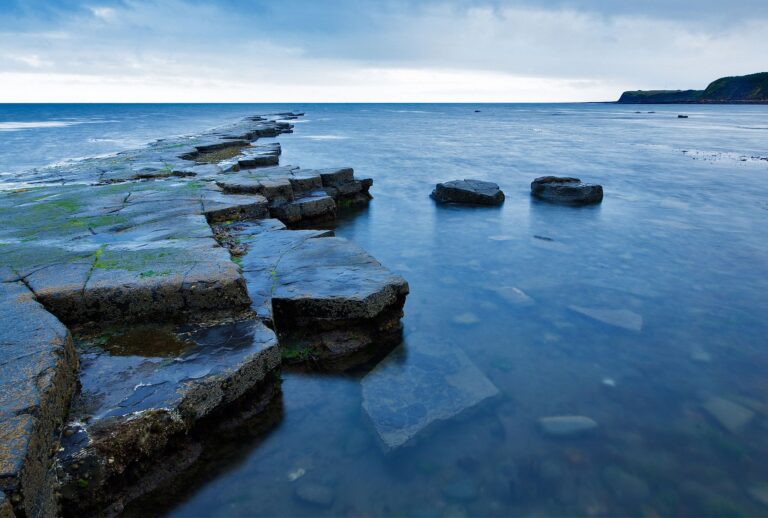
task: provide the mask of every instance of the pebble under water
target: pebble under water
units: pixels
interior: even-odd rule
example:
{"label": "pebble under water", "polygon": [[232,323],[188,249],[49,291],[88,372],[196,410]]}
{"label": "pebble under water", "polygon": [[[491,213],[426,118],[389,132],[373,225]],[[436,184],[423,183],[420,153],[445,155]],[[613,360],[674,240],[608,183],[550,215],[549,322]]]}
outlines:
{"label": "pebble under water", "polygon": [[[171,516],[346,516],[673,515],[690,516],[763,515],[768,513],[768,261],[768,106],[641,106],[536,104],[532,105],[237,105],[200,107],[207,115],[196,119],[194,107],[151,107],[163,130],[184,133],[241,115],[284,109],[307,110],[292,135],[281,135],[282,163],[310,168],[346,165],[375,180],[369,209],[344,213],[334,227],[337,235],[353,240],[411,284],[404,319],[404,342],[380,362],[344,374],[284,370],[282,390],[264,420],[244,420],[209,442],[204,459],[188,476],[126,508],[126,515],[167,514]],[[534,201],[529,193],[531,179],[546,175],[574,176],[604,186],[605,198],[599,206],[565,207]],[[507,196],[502,207],[438,206],[428,197],[435,183],[466,177],[497,182]],[[146,107],[103,107],[97,114],[128,138],[156,138],[133,122]],[[99,138],[99,124],[18,130],[32,140],[49,131],[64,138]],[[394,444],[412,433],[416,436],[386,452],[371,415],[392,434]],[[25,157],[30,166],[44,165],[50,156]],[[13,150],[0,143],[3,167]],[[427,417],[442,412],[430,426],[420,427]],[[54,160],[69,158],[63,145]]]}

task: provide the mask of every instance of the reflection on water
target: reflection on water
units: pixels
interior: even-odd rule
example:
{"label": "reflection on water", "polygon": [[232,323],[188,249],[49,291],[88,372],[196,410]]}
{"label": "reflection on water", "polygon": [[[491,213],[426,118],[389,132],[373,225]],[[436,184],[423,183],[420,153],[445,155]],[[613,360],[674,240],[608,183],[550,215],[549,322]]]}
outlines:
{"label": "reflection on water", "polygon": [[[282,138],[282,163],[314,167],[349,165],[375,181],[370,209],[340,218],[335,232],[356,242],[410,282],[403,344],[374,371],[340,375],[286,372],[282,387],[283,421],[268,435],[251,444],[247,431],[235,437],[237,463],[229,452],[211,456],[207,480],[167,511],[173,516],[376,515],[452,516],[471,515],[763,515],[768,513],[768,272],[768,152],[762,132],[745,129],[765,125],[768,107],[685,106],[689,119],[677,119],[678,107],[653,107],[654,113],[635,114],[633,108],[611,105],[484,105],[478,114],[472,106],[305,106],[310,121]],[[547,174],[575,176],[605,186],[605,201],[599,206],[576,208],[534,202],[528,195],[531,179]],[[508,197],[501,208],[439,207],[428,196],[436,182],[471,177],[498,182]],[[582,434],[551,436],[538,425],[540,417],[581,415],[597,422],[597,428]],[[380,430],[415,432],[406,444],[385,454]],[[458,353],[434,368],[419,368],[439,348]],[[376,409],[365,403],[373,374],[377,376]],[[303,131],[310,135],[345,135],[344,139],[297,138]]]}

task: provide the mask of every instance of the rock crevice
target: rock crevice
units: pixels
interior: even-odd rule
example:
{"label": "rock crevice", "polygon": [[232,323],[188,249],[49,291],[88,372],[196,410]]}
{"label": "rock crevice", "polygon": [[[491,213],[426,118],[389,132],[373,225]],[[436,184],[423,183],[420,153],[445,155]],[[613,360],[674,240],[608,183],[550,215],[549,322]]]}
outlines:
{"label": "rock crevice", "polygon": [[[408,284],[353,244],[326,231],[288,230],[285,225],[335,218],[338,209],[368,203],[372,179],[356,179],[351,168],[308,170],[279,165],[280,144],[253,145],[254,140],[293,131],[288,121],[301,114],[287,113],[258,116],[196,136],[159,141],[144,149],[34,172],[39,187],[0,191],[0,216],[9,223],[1,228],[0,329],[3,395],[0,407],[0,497],[0,508],[28,516],[53,516],[60,502],[65,514],[80,515],[112,508],[150,489],[151,484],[128,484],[130,477],[143,476],[153,481],[151,460],[184,443],[198,423],[257,389],[273,395],[275,375],[283,359],[298,361],[316,356],[337,357],[392,341],[398,332]],[[52,456],[63,430],[63,437],[53,470]],[[56,502],[57,478],[64,500]]]}

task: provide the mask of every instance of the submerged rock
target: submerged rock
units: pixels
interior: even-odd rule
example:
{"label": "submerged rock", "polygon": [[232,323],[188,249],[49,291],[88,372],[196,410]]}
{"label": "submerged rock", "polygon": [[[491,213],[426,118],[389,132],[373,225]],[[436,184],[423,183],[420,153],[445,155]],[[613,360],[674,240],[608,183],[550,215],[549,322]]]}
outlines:
{"label": "submerged rock", "polygon": [[460,502],[469,502],[475,500],[478,496],[478,490],[477,485],[471,478],[463,478],[448,484],[442,488],[442,495],[449,500]]}
{"label": "submerged rock", "polygon": [[713,397],[704,404],[704,408],[719,424],[732,433],[738,433],[753,419],[754,415],[753,411],[739,404],[720,397]]}
{"label": "submerged rock", "polygon": [[574,305],[568,307],[573,311],[603,323],[629,330],[638,332],[642,330],[643,324],[643,320],[642,316],[629,310],[623,309],[613,309],[591,308]]}
{"label": "submerged rock", "polygon": [[646,500],[650,496],[650,491],[646,482],[639,478],[615,466],[609,466],[603,470],[602,477],[605,483],[609,488],[618,501],[636,503]]}
{"label": "submerged rock", "polygon": [[[447,420],[498,394],[498,389],[462,351],[456,347],[423,335],[417,334],[409,336],[404,349],[395,350],[362,380],[363,408],[368,415],[385,448],[391,450],[405,445],[420,433],[436,422]],[[401,354],[407,354],[409,360],[404,364],[400,360]]]}
{"label": "submerged rock", "polygon": [[768,507],[768,482],[764,482],[750,487],[748,490],[749,495],[756,501]]}
{"label": "submerged rock", "polygon": [[585,416],[574,415],[572,416],[562,416],[544,417],[539,419],[538,423],[541,430],[544,434],[552,436],[566,436],[581,435],[592,431],[599,427],[597,422],[590,418]]}
{"label": "submerged rock", "polygon": [[303,502],[320,507],[329,507],[333,504],[334,498],[334,493],[332,488],[322,484],[311,482],[302,482],[297,485],[295,492],[297,499]]}
{"label": "submerged rock", "polygon": [[583,183],[579,178],[565,177],[546,176],[537,178],[531,183],[531,194],[535,197],[547,201],[558,203],[576,205],[582,205],[602,202],[603,196],[603,189],[601,185]]}
{"label": "submerged rock", "polygon": [[453,321],[458,324],[465,325],[471,325],[480,322],[480,318],[473,313],[469,312],[464,313],[460,314],[453,317]]}
{"label": "submerged rock", "polygon": [[[164,140],[108,158],[94,158],[37,173],[33,181],[58,184],[0,192],[0,264],[0,365],[0,513],[14,512],[29,516],[56,515],[56,477],[60,481],[64,514],[120,513],[122,505],[194,464],[200,454],[199,439],[214,421],[243,404],[242,414],[258,415],[278,390],[275,370],[282,360],[276,337],[260,318],[272,319],[274,297],[279,331],[304,346],[340,357],[383,339],[399,339],[401,311],[408,289],[406,281],[390,272],[367,253],[343,239],[319,245],[304,244],[310,238],[332,235],[329,231],[287,231],[283,223],[259,219],[278,214],[287,223],[335,216],[337,207],[362,204],[370,200],[371,179],[356,179],[351,168],[304,170],[294,167],[276,167],[280,145],[252,146],[253,139],[290,132],[290,124],[256,116],[201,135]],[[109,332],[82,340],[76,350],[65,324],[75,326],[82,333],[108,328]],[[241,243],[221,229],[257,219],[244,230]],[[78,352],[82,365],[79,374],[81,391],[69,405],[78,380]]]}
{"label": "submerged rock", "polygon": [[499,205],[504,202],[505,196],[497,184],[490,182],[468,179],[463,180],[456,180],[444,183],[438,183],[431,194],[432,199],[440,203],[452,203],[486,205]]}

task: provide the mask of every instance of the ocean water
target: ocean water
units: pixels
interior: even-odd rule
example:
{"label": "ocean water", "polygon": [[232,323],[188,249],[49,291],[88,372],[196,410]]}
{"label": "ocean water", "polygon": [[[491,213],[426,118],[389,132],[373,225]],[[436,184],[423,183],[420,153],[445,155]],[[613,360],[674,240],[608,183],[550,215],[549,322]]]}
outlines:
{"label": "ocean water", "polygon": [[[406,447],[385,454],[364,409],[363,380],[371,366],[344,374],[286,371],[271,425],[245,423],[219,439],[182,483],[170,486],[128,509],[128,514],[167,514],[171,516],[361,516],[658,515],[768,515],[768,106],[647,106],[535,104],[529,105],[0,105],[0,181],[10,184],[23,172],[55,162],[132,148],[158,137],[200,131],[243,115],[288,109],[307,110],[291,135],[281,135],[282,163],[305,167],[352,166],[359,177],[372,176],[374,199],[366,210],[344,213],[334,228],[408,280],[412,289],[405,307],[403,344],[379,364],[377,375],[391,378],[395,399],[422,401],[424,408],[440,404],[439,392],[448,381],[436,370],[431,384],[413,385],[411,374],[427,350],[441,348],[474,364],[469,376],[484,377],[498,389],[497,396],[424,430]],[[605,199],[601,205],[580,208],[551,205],[530,199],[530,180],[548,174],[575,176],[604,185]],[[436,182],[468,177],[497,182],[508,196],[501,208],[438,207],[428,196]],[[538,427],[539,417],[582,414],[596,421],[598,428],[582,436],[550,437]],[[314,505],[296,495],[314,492]]]}

